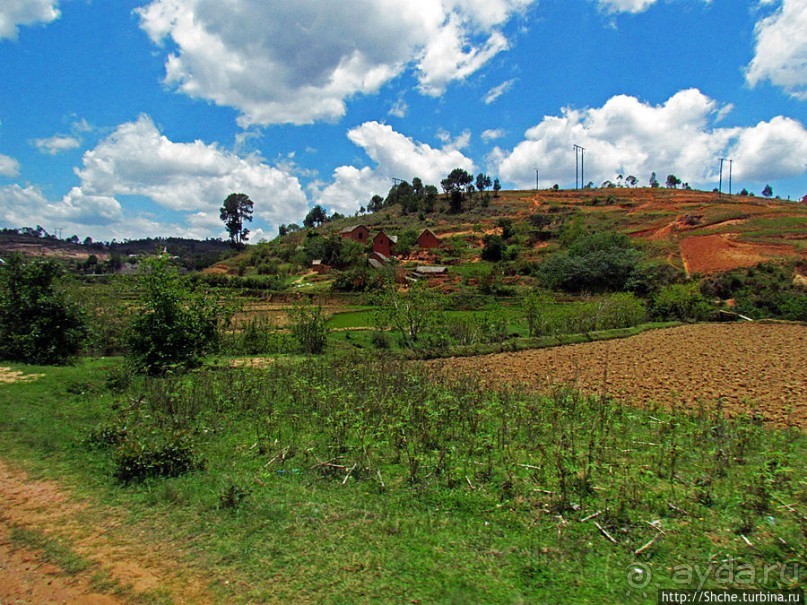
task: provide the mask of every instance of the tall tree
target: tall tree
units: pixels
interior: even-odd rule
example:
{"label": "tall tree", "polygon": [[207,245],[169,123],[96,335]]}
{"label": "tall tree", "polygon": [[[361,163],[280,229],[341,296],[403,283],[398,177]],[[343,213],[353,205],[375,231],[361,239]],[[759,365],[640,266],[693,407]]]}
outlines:
{"label": "tall tree", "polygon": [[480,192],[484,192],[487,188],[491,187],[492,182],[491,177],[483,173],[479,173],[476,177],[476,189],[480,191]]}
{"label": "tall tree", "polygon": [[318,227],[325,223],[328,219],[326,210],[320,205],[315,205],[308,213],[304,219],[303,223],[305,228],[311,228]]}
{"label": "tall tree", "polygon": [[248,239],[249,230],[244,227],[244,221],[253,221],[253,203],[247,195],[242,193],[232,193],[225,199],[224,204],[220,210],[220,218],[224,223],[229,235],[231,241],[234,246],[239,247]]}
{"label": "tall tree", "polygon": [[456,168],[451,171],[447,177],[441,181],[441,185],[445,193],[451,193],[455,191],[464,192],[468,191],[469,186],[473,183],[473,177],[466,171],[460,168]]}

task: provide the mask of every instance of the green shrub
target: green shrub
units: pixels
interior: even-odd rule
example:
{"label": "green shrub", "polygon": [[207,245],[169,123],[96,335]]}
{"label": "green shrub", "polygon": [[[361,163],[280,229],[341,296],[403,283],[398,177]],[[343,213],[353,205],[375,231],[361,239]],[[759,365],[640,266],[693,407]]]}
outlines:
{"label": "green shrub", "polygon": [[807,321],[807,291],[793,282],[794,265],[788,264],[766,263],[755,267],[739,269],[705,279],[700,290],[707,298],[734,299],[736,311],[756,319],[770,317],[795,321]]}
{"label": "green shrub", "polygon": [[321,305],[296,301],[291,311],[291,332],[299,347],[305,354],[318,354],[323,352],[325,348],[329,331],[325,314]]}
{"label": "green shrub", "polygon": [[666,286],[657,293],[652,302],[652,316],[659,320],[696,321],[702,321],[709,317],[713,309],[700,292],[697,284],[674,284]]}
{"label": "green shrub", "polygon": [[631,327],[643,323],[647,317],[647,310],[644,302],[631,293],[618,293],[609,296],[600,303],[596,313],[595,330],[605,330]]}
{"label": "green shrub", "polygon": [[32,364],[57,365],[66,363],[79,352],[88,335],[88,329],[83,315],[75,304],[56,288],[56,281],[63,271],[54,261],[37,259],[26,264],[18,254],[11,257],[6,265],[0,266],[0,358]]}
{"label": "green shrub", "polygon": [[572,292],[596,292],[619,291],[627,289],[631,280],[638,271],[643,256],[641,252],[633,248],[629,238],[623,234],[604,232],[591,234],[586,233],[578,234],[569,246],[568,250],[555,253],[539,266],[539,275],[545,287]]}
{"label": "green shrub", "polygon": [[219,495],[219,509],[236,510],[248,499],[251,494],[249,488],[237,484],[229,481]]}
{"label": "green shrub", "polygon": [[140,292],[139,311],[133,317],[128,336],[129,355],[134,367],[149,374],[159,374],[173,368],[187,368],[198,364],[201,357],[217,347],[219,336],[219,324],[226,316],[223,308],[211,298],[191,288],[189,281],[181,276],[166,254],[143,261],[142,265],[144,272],[140,278]]}
{"label": "green shrub", "polygon": [[127,438],[116,448],[114,460],[115,468],[114,477],[124,483],[139,482],[151,477],[176,477],[204,466],[186,433],[182,432],[175,432],[161,439],[152,435],[143,439]]}
{"label": "green shrub", "polygon": [[383,331],[379,330],[373,330],[371,337],[371,341],[374,347],[379,349],[383,349],[385,350],[391,348],[391,338],[388,332]]}
{"label": "green shrub", "polygon": [[84,444],[90,449],[104,449],[118,446],[124,442],[128,434],[127,428],[123,425],[119,423],[108,423],[101,424],[92,429],[84,440]]}

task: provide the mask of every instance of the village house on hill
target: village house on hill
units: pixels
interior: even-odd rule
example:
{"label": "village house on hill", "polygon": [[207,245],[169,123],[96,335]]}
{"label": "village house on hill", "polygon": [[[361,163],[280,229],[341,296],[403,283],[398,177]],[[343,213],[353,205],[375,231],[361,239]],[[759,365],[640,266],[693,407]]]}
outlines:
{"label": "village house on hill", "polygon": [[419,248],[426,249],[440,248],[442,242],[430,229],[425,228],[418,237],[416,243]]}
{"label": "village house on hill", "polygon": [[382,230],[375,235],[373,239],[373,252],[374,252],[388,258],[393,256],[393,249],[398,240],[398,236],[389,236]]}
{"label": "village house on hill", "polygon": [[352,227],[348,227],[340,231],[339,234],[342,238],[350,239],[362,244],[366,243],[370,238],[370,231],[364,224]]}

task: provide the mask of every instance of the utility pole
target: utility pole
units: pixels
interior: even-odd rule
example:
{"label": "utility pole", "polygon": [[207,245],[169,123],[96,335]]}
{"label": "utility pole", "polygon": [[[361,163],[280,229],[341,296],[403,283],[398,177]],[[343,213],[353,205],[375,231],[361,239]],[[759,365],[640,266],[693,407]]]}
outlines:
{"label": "utility pole", "polygon": [[725,159],[723,158],[719,158],[719,196],[722,196],[722,178],[723,166]]}
{"label": "utility pole", "polygon": [[729,158],[729,194],[731,197],[732,193],[732,174],[733,160]]}
{"label": "utility pole", "polygon": [[584,156],[585,148],[578,146],[580,151],[580,179],[581,189],[585,189],[586,185],[584,173]]}
{"label": "utility pole", "polygon": [[[575,143],[573,147],[574,147],[576,159],[576,189],[579,189],[582,184],[583,188],[585,186],[584,175],[584,153],[585,149]],[[579,174],[579,182],[578,179],[578,172]]]}
{"label": "utility pole", "polygon": [[537,168],[535,172],[536,174],[536,180],[535,189],[538,190],[539,188],[539,172]]}

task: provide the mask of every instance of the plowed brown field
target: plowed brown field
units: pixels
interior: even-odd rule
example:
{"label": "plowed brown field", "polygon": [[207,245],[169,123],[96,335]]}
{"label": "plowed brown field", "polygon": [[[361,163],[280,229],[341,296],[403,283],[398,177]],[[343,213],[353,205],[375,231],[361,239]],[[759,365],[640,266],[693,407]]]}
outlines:
{"label": "plowed brown field", "polygon": [[653,402],[667,407],[713,405],[719,398],[730,415],[750,410],[759,411],[770,423],[807,428],[807,325],[743,323],[739,324],[701,324],[647,332],[627,339],[596,342],[545,349],[429,362],[444,367],[447,371],[476,375],[484,382],[495,385],[524,384],[530,389],[545,390],[557,384],[571,384],[588,393],[606,393],[627,403],[641,405]]}

